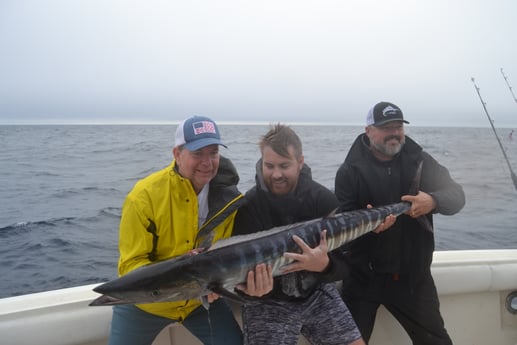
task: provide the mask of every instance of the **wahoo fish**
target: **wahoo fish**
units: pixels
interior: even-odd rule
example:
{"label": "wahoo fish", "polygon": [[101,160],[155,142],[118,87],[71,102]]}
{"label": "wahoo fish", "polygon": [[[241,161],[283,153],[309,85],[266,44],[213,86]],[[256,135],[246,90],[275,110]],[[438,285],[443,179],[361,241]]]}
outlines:
{"label": "wahoo fish", "polygon": [[207,250],[195,255],[183,255],[139,268],[123,276],[95,287],[94,291],[102,295],[89,304],[93,306],[148,303],[193,299],[200,299],[212,292],[231,298],[238,297],[234,292],[235,285],[246,282],[248,272],[256,267],[260,262],[272,265],[273,276],[282,275],[281,267],[293,261],[282,256],[286,252],[302,252],[292,237],[296,234],[311,247],[319,246],[322,230],[327,230],[328,251],[331,251],[373,230],[382,223],[389,214],[397,216],[410,210],[410,203],[404,201],[384,206],[329,215],[329,216],[279,227],[251,234],[236,236],[220,240]]}

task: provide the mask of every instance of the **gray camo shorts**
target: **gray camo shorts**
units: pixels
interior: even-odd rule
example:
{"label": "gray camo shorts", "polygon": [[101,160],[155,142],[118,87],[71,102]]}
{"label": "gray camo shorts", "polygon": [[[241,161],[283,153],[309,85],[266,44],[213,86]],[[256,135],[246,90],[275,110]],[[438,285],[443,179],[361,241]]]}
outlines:
{"label": "gray camo shorts", "polygon": [[360,338],[361,335],[347,307],[334,284],[322,284],[308,299],[300,302],[283,302],[247,304],[243,306],[242,313],[244,340],[244,345],[297,345],[301,333],[312,345],[347,345]]}

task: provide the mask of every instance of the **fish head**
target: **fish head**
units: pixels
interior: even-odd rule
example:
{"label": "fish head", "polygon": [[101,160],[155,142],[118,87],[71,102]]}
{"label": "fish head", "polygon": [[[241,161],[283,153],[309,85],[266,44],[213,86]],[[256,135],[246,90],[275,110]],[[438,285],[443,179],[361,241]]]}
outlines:
{"label": "fish head", "polygon": [[178,260],[168,260],[162,262],[139,268],[125,275],[113,280],[97,286],[92,290],[103,295],[94,300],[90,305],[96,306],[101,305],[136,304],[142,304],[182,300],[193,299],[197,299],[208,293],[205,282],[199,280],[199,276],[190,271],[186,265],[178,264]]}
{"label": "fish head", "polygon": [[94,291],[103,294],[90,303],[91,306],[130,304],[144,304],[162,302],[166,302],[191,299],[198,299],[203,295],[207,294],[198,282],[194,281],[190,281],[181,285],[177,284],[165,286],[161,286],[153,284],[147,287],[139,288],[116,289],[111,286],[104,286],[105,284],[100,285],[92,290]]}

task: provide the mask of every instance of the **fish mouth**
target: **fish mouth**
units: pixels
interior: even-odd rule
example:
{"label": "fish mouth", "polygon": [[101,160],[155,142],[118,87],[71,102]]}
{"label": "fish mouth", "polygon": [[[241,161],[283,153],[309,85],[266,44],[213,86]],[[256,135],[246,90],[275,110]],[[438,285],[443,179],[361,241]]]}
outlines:
{"label": "fish mouth", "polygon": [[94,300],[88,305],[91,306],[105,306],[118,305],[131,303],[129,302],[121,299],[106,295],[102,295]]}

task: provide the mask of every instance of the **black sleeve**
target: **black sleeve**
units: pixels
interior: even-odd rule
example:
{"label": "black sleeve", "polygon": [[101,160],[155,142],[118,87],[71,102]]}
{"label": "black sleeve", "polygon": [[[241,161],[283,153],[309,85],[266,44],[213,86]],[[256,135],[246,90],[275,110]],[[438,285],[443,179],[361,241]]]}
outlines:
{"label": "black sleeve", "polygon": [[262,230],[259,220],[254,211],[253,207],[248,202],[243,206],[239,208],[236,215],[233,228],[232,236],[236,235],[240,235],[254,233]]}
{"label": "black sleeve", "polygon": [[324,272],[319,273],[319,280],[322,282],[327,283],[341,280],[345,280],[349,277],[350,273],[348,258],[348,252],[344,251],[341,247],[328,253],[329,259],[329,264]]}
{"label": "black sleeve", "polygon": [[335,189],[334,191],[339,203],[339,212],[355,210],[365,206],[358,205],[358,201],[357,190],[360,183],[357,179],[357,174],[353,174],[353,168],[346,163],[343,163],[338,170],[336,174],[335,181]]}
{"label": "black sleeve", "polygon": [[339,207],[339,203],[335,195],[332,191],[320,184],[315,182],[315,187],[313,189],[314,196],[311,197],[313,205],[312,211],[313,215],[311,218],[325,217],[329,215]]}
{"label": "black sleeve", "polygon": [[271,228],[270,221],[268,217],[268,211],[263,208],[267,208],[267,204],[259,202],[259,198],[257,196],[256,186],[247,191],[244,198],[246,203],[238,209],[236,216],[232,235],[240,235],[254,233],[261,231],[265,229]]}
{"label": "black sleeve", "polygon": [[437,205],[433,212],[445,215],[452,215],[460,211],[465,206],[465,195],[462,186],[453,180],[448,170],[428,154],[424,154],[423,186],[422,190],[432,195]]}

